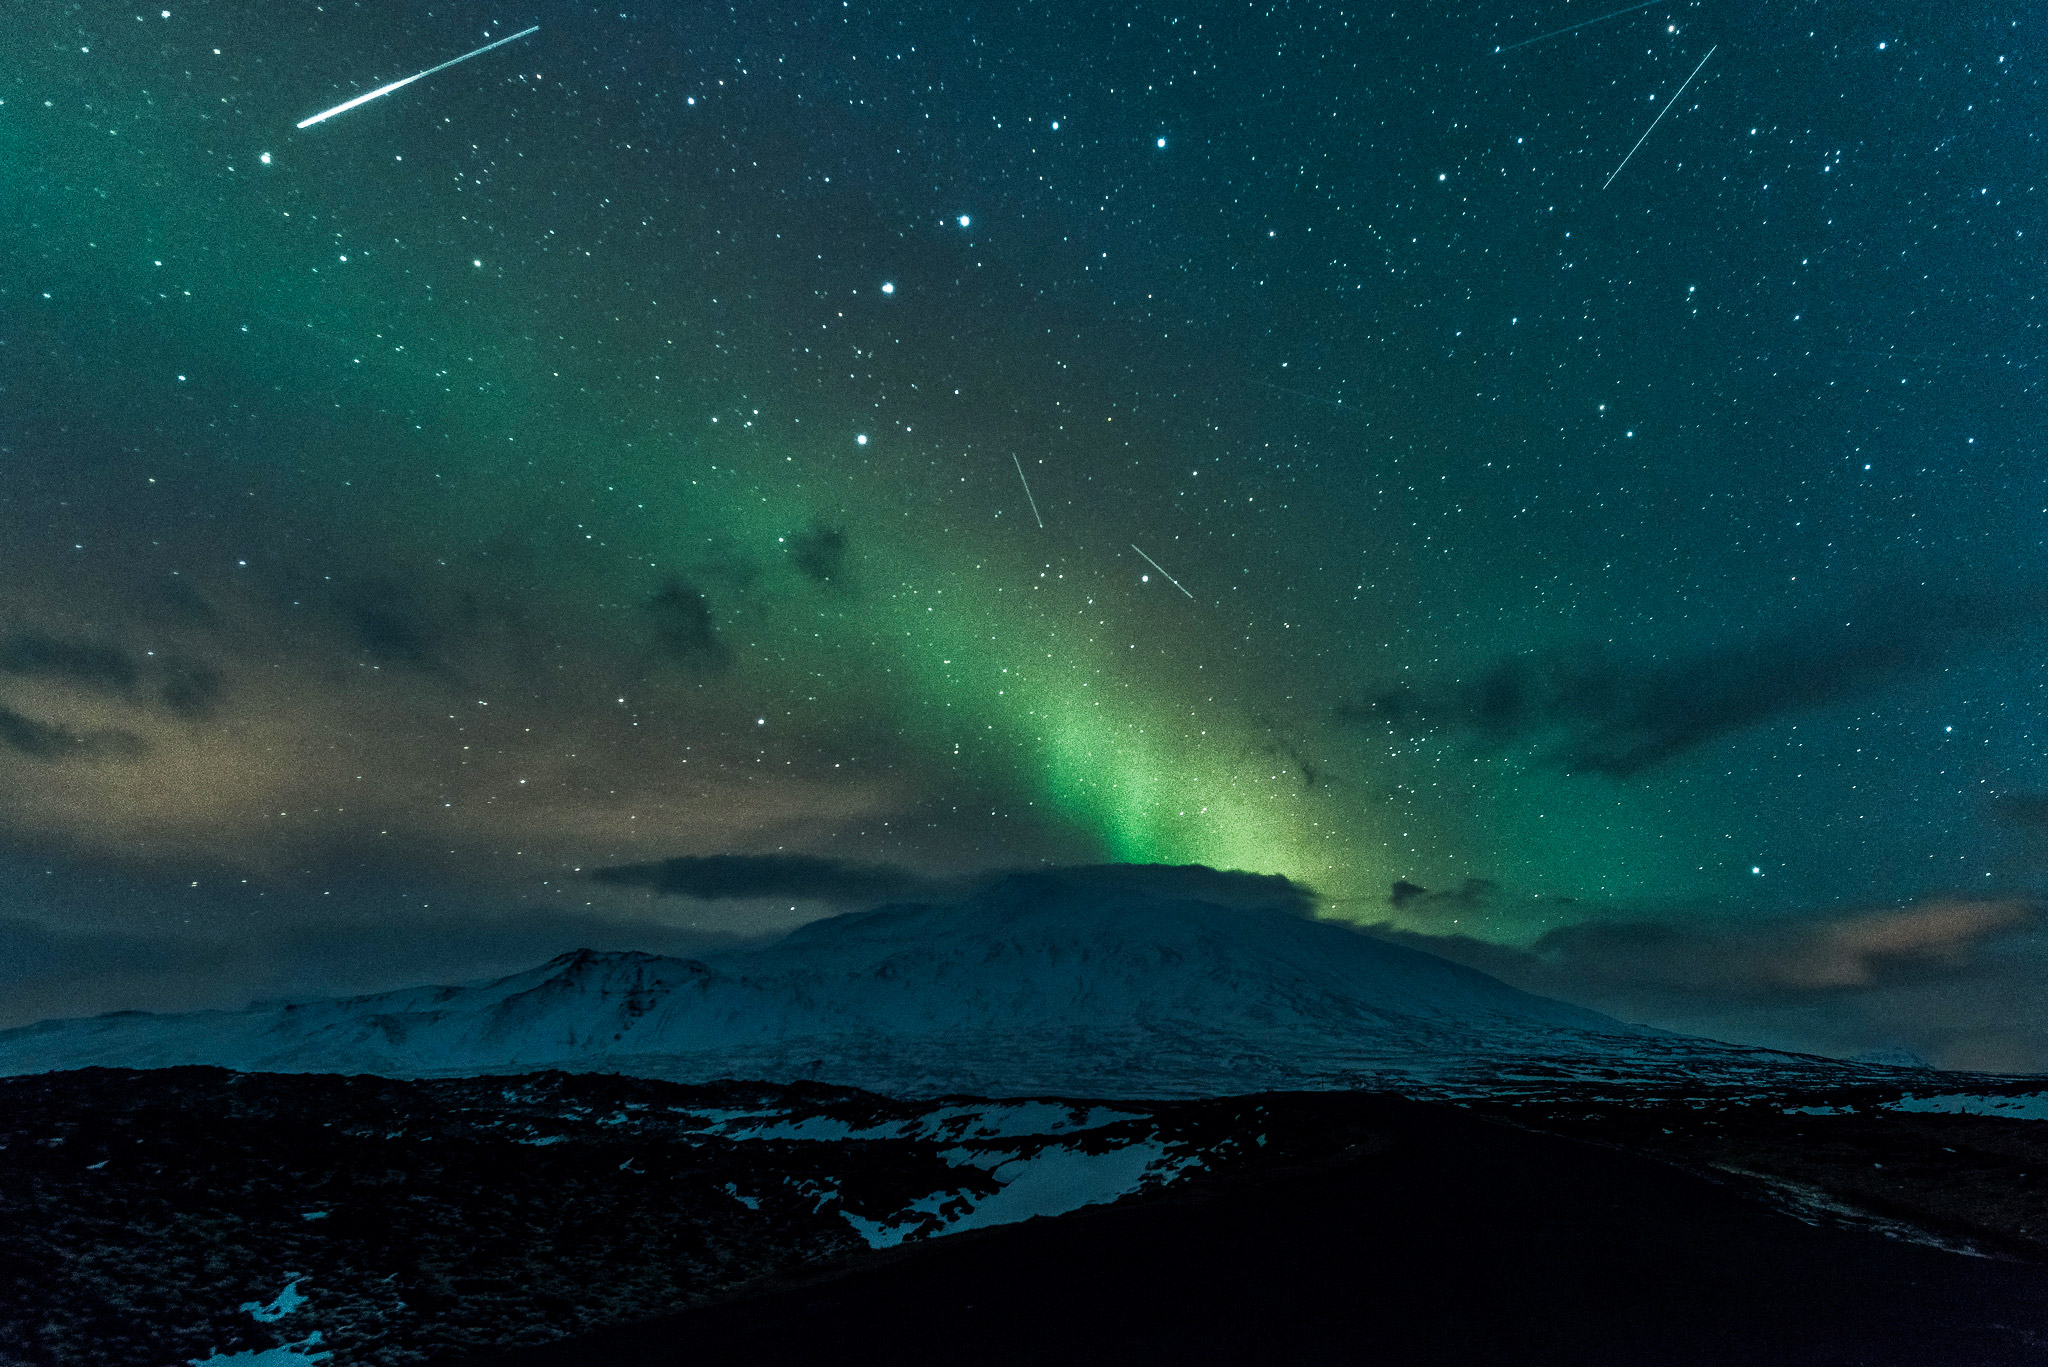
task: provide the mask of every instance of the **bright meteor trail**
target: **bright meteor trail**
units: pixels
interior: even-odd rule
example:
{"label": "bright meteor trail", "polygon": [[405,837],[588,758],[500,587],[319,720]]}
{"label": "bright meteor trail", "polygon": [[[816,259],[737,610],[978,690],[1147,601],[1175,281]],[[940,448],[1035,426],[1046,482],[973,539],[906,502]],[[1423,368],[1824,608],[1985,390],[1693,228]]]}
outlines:
{"label": "bright meteor trail", "polygon": [[1163,576],[1171,584],[1185,595],[1193,599],[1194,595],[1182,585],[1168,572],[1133,542],[1132,549],[1142,558]]}
{"label": "bright meteor trail", "polygon": [[1661,110],[1648,128],[1603,184],[1602,189],[1606,189],[1619,174],[1664,116],[1679,100],[1686,89],[1718,48],[1715,44],[1704,57]]}
{"label": "bright meteor trail", "polygon": [[1523,40],[1495,48],[1496,53],[1503,53],[1559,36],[1596,23],[1660,3],[1662,0],[1642,0],[1642,2]]}
{"label": "bright meteor trail", "polygon": [[412,75],[357,96],[343,103],[303,120],[295,126],[299,129],[304,129],[379,97],[397,90],[411,83],[537,31],[540,26],[534,25],[522,31],[497,40],[455,58]]}
{"label": "bright meteor trail", "polygon": [[1013,462],[1016,466],[1019,476],[1038,525],[1042,529],[1044,524],[1026,478],[1019,459],[1013,451]]}

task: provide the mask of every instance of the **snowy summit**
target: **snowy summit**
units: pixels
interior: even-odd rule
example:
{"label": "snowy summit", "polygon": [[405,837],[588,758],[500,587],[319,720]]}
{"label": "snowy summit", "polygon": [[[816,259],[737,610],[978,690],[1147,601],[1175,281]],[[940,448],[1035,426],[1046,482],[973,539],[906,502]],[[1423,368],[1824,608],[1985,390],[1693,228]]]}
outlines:
{"label": "snowy summit", "polygon": [[773,945],[699,960],[580,950],[494,982],[406,989],[346,999],[177,1015],[121,1014],[0,1031],[0,1073],[23,1073],[93,1065],[152,1067],[205,1063],[252,1071],[438,1076],[558,1068],[696,1081],[735,1076],[782,1082],[806,1078],[900,1094],[1222,1095],[1285,1087],[1384,1086],[1401,1089],[1487,1084],[1515,1068],[1607,1076],[1628,1062],[1669,1067],[1676,1055],[1785,1057],[1684,1040],[1513,988],[1477,971],[1302,914],[1264,880],[1203,870],[1112,867],[1014,875],[962,903],[893,905],[813,922]]}

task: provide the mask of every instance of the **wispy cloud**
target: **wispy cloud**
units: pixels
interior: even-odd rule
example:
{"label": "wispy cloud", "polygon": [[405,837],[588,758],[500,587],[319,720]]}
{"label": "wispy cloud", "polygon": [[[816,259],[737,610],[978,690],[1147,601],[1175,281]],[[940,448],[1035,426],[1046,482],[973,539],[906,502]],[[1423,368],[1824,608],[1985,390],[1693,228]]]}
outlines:
{"label": "wispy cloud", "polygon": [[1588,920],[1549,931],[1527,946],[1500,945],[1463,933],[1431,933],[1382,923],[1369,933],[1467,964],[1531,991],[1583,1004],[1631,1020],[1746,1043],[1845,1055],[1900,1044],[1947,1066],[2013,1069],[2048,1066],[2048,1012],[2040,1009],[2038,984],[2048,952],[2041,906],[2030,899],[1950,897],[1895,908],[1836,911],[1757,922],[1726,918],[1677,921],[1637,917]]}
{"label": "wispy cloud", "polygon": [[719,854],[682,857],[596,869],[590,876],[612,886],[645,888],[655,893],[704,900],[769,897],[851,902],[915,895],[940,890],[940,886],[894,865],[864,863],[807,855],[763,855]]}
{"label": "wispy cloud", "polygon": [[1728,735],[1776,720],[1874,694],[1994,641],[2006,630],[2048,617],[2040,594],[1941,592],[1912,587],[1872,596],[1850,607],[1709,648],[1660,659],[1623,659],[1604,649],[1514,657],[1497,662],[1475,676],[1438,685],[1392,688],[1340,709],[1344,717],[1462,733],[1494,746],[1532,746],[1541,757],[1572,772],[1631,778]]}

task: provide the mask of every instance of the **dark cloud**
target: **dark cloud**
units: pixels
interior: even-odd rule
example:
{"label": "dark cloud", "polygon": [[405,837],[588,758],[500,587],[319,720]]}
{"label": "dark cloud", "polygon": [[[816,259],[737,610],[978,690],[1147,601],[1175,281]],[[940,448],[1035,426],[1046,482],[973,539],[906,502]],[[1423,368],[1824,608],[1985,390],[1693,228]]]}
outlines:
{"label": "dark cloud", "polygon": [[691,562],[689,573],[693,578],[733,594],[741,594],[751,589],[760,580],[762,569],[759,561],[728,548],[713,554],[697,558]]}
{"label": "dark cloud", "polygon": [[[1284,740],[1274,740],[1265,745],[1265,750],[1294,771],[1300,779],[1304,789],[1314,789],[1328,785],[1333,781],[1333,774],[1319,761],[1309,756],[1302,747]],[[1271,730],[1272,722],[1261,717],[1260,722]]]}
{"label": "dark cloud", "polygon": [[36,720],[5,706],[0,706],[0,746],[33,759],[53,762],[66,760],[107,758],[128,759],[140,757],[147,751],[146,743],[133,733],[117,730],[77,732],[61,726]]}
{"label": "dark cloud", "polygon": [[928,878],[901,867],[801,855],[697,855],[595,870],[591,876],[604,883],[705,900],[767,897],[809,899],[846,904],[872,904],[890,900],[957,901],[1006,883],[1135,890],[1163,897],[1284,910],[1300,915],[1313,915],[1318,899],[1311,888],[1282,876],[1218,870],[1200,865],[1080,865],[1001,870],[949,879]]}
{"label": "dark cloud", "polygon": [[1722,1001],[1807,1000],[1857,989],[1947,975],[1971,965],[1985,944],[2036,924],[2041,908],[2026,899],[1932,899],[1899,909],[1838,913],[1793,921],[1690,923],[1641,920],[1588,921],[1551,930],[1526,948],[1499,945],[1460,935],[1423,934],[1380,925],[1372,932],[1462,962],[1533,990],[1584,1000],[1611,1000],[1616,993],[1638,1001],[1683,997]]}
{"label": "dark cloud", "polygon": [[477,899],[456,897],[453,902],[433,896],[432,905],[399,921],[363,914],[292,926],[263,951],[264,971],[257,988],[268,997],[298,998],[381,990],[409,984],[463,982],[525,970],[573,949],[632,950],[678,957],[701,955],[754,942],[758,938],[672,926],[657,921],[572,908],[536,907],[507,911],[477,905]]}
{"label": "dark cloud", "polygon": [[123,695],[133,690],[140,672],[134,659],[125,651],[104,644],[68,640],[32,631],[19,631],[0,638],[0,672],[19,676],[40,677]]}
{"label": "dark cloud", "polygon": [[720,855],[684,857],[598,869],[591,874],[597,881],[615,886],[644,887],[658,894],[708,900],[764,897],[813,899],[837,902],[875,901],[930,893],[938,886],[905,869],[893,865],[870,864],[805,855]]}
{"label": "dark cloud", "polygon": [[214,606],[200,590],[184,577],[175,574],[165,577],[156,587],[165,614],[169,619],[182,625],[209,627],[220,625],[221,618]]}
{"label": "dark cloud", "polygon": [[2002,823],[2031,833],[2048,835],[2048,793],[2027,792],[2003,795],[1990,803],[1992,815]]}
{"label": "dark cloud", "polygon": [[356,858],[267,876],[205,863],[70,856],[25,848],[0,836],[0,1029],[38,1019],[121,1009],[172,1010],[238,1007],[256,998],[309,999],[425,983],[457,983],[527,969],[565,951],[586,948],[691,956],[753,941],[762,931],[723,923],[710,914],[671,918],[637,898],[630,906],[590,898],[590,890],[481,889],[453,880],[400,876]]}
{"label": "dark cloud", "polygon": [[1499,746],[1529,745],[1566,770],[1626,779],[1723,737],[1786,716],[1865,696],[1937,668],[1958,654],[2046,616],[2040,594],[2007,595],[1905,589],[1870,598],[1848,610],[1694,654],[1663,660],[1623,661],[1601,653],[1520,657],[1499,662],[1478,676],[1440,689],[1397,688],[1339,710],[1348,721],[1375,720],[1460,731]]}
{"label": "dark cloud", "polygon": [[186,718],[201,719],[214,715],[224,691],[224,684],[219,672],[204,663],[175,657],[164,665],[162,678],[156,689],[158,701],[169,710]]}
{"label": "dark cloud", "polygon": [[0,1028],[115,1009],[180,1010],[239,1007],[255,999],[303,1000],[430,983],[456,983],[521,971],[573,949],[632,950],[686,957],[750,942],[740,937],[564,908],[490,910],[432,893],[424,906],[415,891],[404,918],[380,917],[359,906],[338,916],[328,907],[293,906],[275,894],[264,903],[269,914],[229,932],[201,927],[174,933],[119,925],[63,925],[26,917],[0,917]]}
{"label": "dark cloud", "polygon": [[1498,884],[1491,879],[1468,878],[1455,890],[1433,891],[1405,879],[1396,880],[1390,891],[1388,902],[1393,908],[1409,913],[1443,911],[1476,911],[1486,907],[1498,890]]}
{"label": "dark cloud", "polygon": [[2048,923],[2032,900],[1958,897],[1890,909],[1841,912],[1769,922],[1590,921],[1550,931],[1527,947],[1493,944],[1467,935],[1418,933],[1380,924],[1367,932],[1474,967],[1530,991],[1578,1003],[1626,1019],[1732,1042],[1847,1057],[1901,1045],[1942,1067],[2021,1071],[2048,1067],[2048,1015],[2038,989],[2048,952]]}
{"label": "dark cloud", "polygon": [[426,670],[436,667],[436,636],[430,615],[416,593],[389,579],[376,578],[353,583],[342,595],[341,606],[358,646],[378,662]]}
{"label": "dark cloud", "polygon": [[1313,915],[1319,899],[1311,887],[1281,875],[1216,869],[1202,865],[1165,865],[1107,864],[1023,870],[991,877],[1041,881],[1056,885],[1075,885],[1137,890],[1164,897],[1209,902],[1227,906],[1280,910],[1303,916]]}
{"label": "dark cloud", "polygon": [[[212,714],[224,690],[220,674],[207,664],[178,656],[145,663],[131,651],[102,643],[73,640],[33,631],[17,631],[0,639],[0,673],[55,682],[90,691],[108,693],[130,701],[152,701],[181,716],[198,719]],[[10,729],[14,748],[26,750],[41,743],[19,724]],[[43,737],[55,751],[68,748],[60,736]],[[139,687],[147,674],[155,674],[145,695]]]}
{"label": "dark cloud", "polygon": [[718,638],[712,612],[704,594],[681,579],[669,579],[645,606],[652,621],[656,650],[664,660],[693,670],[720,670],[730,663],[730,651]]}
{"label": "dark cloud", "polygon": [[2043,868],[2048,866],[2048,793],[2023,791],[1998,795],[1986,802],[1984,810],[1996,826],[2004,828],[1996,837],[2005,845],[2004,864],[2007,869],[2036,877]]}
{"label": "dark cloud", "polygon": [[50,979],[203,970],[217,963],[228,950],[224,944],[207,941],[175,939],[124,928],[63,928],[20,917],[0,917],[0,986],[11,990],[21,984]]}
{"label": "dark cloud", "polygon": [[806,578],[823,585],[845,586],[848,552],[848,538],[842,530],[815,525],[810,531],[790,539],[788,551],[793,564]]}

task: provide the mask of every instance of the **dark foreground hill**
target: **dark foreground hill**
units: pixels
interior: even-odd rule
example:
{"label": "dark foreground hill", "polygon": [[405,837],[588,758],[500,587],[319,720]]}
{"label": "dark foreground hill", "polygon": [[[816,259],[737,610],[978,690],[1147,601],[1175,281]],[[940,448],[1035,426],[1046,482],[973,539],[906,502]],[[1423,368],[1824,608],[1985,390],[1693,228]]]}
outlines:
{"label": "dark foreground hill", "polygon": [[1377,1141],[1347,1154],[1052,1220],[959,1236],[811,1282],[571,1342],[480,1360],[471,1367],[676,1367],[697,1363],[1252,1364],[1505,1364],[1514,1367],[2017,1367],[2048,1362],[2048,1268],[1796,1221],[1731,1188],[1635,1154],[1486,1121],[1452,1109],[1381,1097],[1348,1099],[1346,1114],[1376,1131]]}
{"label": "dark foreground hill", "polygon": [[[463,1361],[714,1307],[536,1363],[682,1361],[810,1361],[828,1337],[844,1358],[1153,1360],[1973,1362],[2045,1361],[2044,1259],[2048,1259],[2048,1133],[2035,1084],[1912,1098],[1895,1085],[1787,1095],[1670,1093],[1491,1103],[1492,1113],[1336,1090],[1155,1102],[956,1098],[915,1102],[825,1086],[724,1082],[697,1086],[587,1073],[414,1080],[188,1069],[69,1071],[0,1080],[0,1364],[246,1367],[387,1367]],[[1857,1356],[1799,1356],[1814,1344],[1856,1347]],[[761,1297],[793,1277],[845,1276]],[[1697,1339],[1713,1351],[1688,1359],[1670,1345]],[[2010,1256],[1963,1256],[1928,1241]]]}

